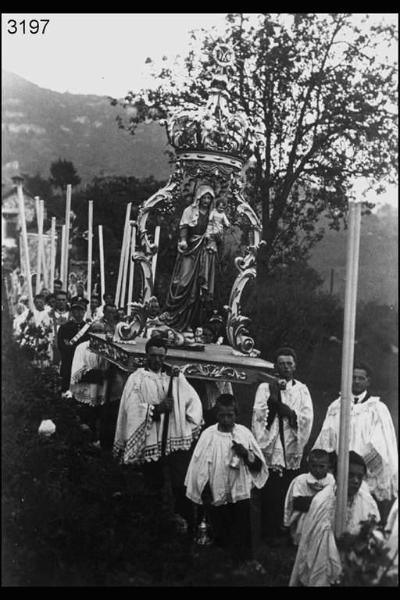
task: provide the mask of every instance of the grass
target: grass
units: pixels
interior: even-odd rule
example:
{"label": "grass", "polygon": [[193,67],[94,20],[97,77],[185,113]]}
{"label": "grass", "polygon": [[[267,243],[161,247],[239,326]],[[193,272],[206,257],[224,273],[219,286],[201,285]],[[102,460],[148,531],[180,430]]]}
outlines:
{"label": "grass", "polygon": [[[92,586],[183,586],[188,587],[287,586],[294,555],[293,548],[259,548],[256,554],[268,572],[264,575],[251,571],[234,574],[229,556],[216,547],[200,547],[185,536],[179,535],[167,521],[159,501],[145,486],[140,473],[135,469],[118,466],[108,452],[93,449],[86,432],[82,430],[73,403],[60,399],[58,375],[50,369],[41,372],[35,369],[13,341],[7,315],[3,315],[2,338],[2,440],[3,462],[2,476],[3,490],[2,502],[3,516],[3,586],[87,587]],[[41,419],[52,419],[56,425],[56,433],[50,438],[42,438],[37,434]]]}

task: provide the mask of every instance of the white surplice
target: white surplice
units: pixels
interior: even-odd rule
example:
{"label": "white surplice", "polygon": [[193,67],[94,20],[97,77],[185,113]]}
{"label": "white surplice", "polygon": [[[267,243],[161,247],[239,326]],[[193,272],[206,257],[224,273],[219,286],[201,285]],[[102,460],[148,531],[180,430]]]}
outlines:
{"label": "white surplice", "polygon": [[[290,579],[289,586],[321,587],[330,586],[337,582],[342,572],[342,565],[334,534],[334,525],[336,501],[336,486],[329,485],[313,497],[310,507],[303,524],[303,529],[299,544],[295,562]],[[374,516],[378,522],[380,517],[378,508],[366,485],[361,485],[360,489],[348,505],[345,526],[345,532],[355,535],[360,531],[360,522]]]}
{"label": "white surplice", "polygon": [[74,397],[77,401],[93,407],[101,405],[105,403],[106,385],[106,380],[102,384],[85,382],[81,381],[82,377],[89,371],[95,369],[100,369],[105,370],[107,365],[107,361],[99,355],[89,349],[90,340],[89,340],[78,345],[75,350],[71,370],[71,377],[70,390]]}
{"label": "white surplice", "polygon": [[[306,385],[296,380],[291,380],[287,385],[286,390],[281,390],[282,402],[286,404],[297,414],[297,428],[290,427],[287,419],[283,418],[283,426],[286,456],[286,468],[292,470],[299,469],[304,449],[311,432],[313,421],[313,406],[309,391]],[[278,417],[276,416],[270,428],[266,428],[269,409],[268,402],[270,395],[269,383],[261,383],[258,387],[255,398],[252,419],[252,431],[265,457],[268,467],[273,467],[279,469],[285,468],[284,454],[279,433]]]}
{"label": "white surplice", "polygon": [[310,497],[314,496],[328,485],[335,485],[335,477],[329,472],[323,479],[317,479],[310,473],[304,473],[297,476],[291,483],[286,494],[284,512],[284,526],[290,528],[291,536],[295,545],[298,545],[300,538],[305,518],[308,513],[293,509],[293,503],[295,497]]}
{"label": "white surplice", "polygon": [[[157,461],[161,456],[161,444],[165,415],[161,415],[159,420],[153,420],[154,407],[166,398],[171,377],[164,372],[156,373],[141,367],[128,377],[121,398],[114,442],[114,454],[123,464],[140,464],[147,461]],[[203,423],[201,402],[197,393],[181,372],[178,376],[173,378],[172,392],[173,402],[173,410],[169,413],[168,430],[165,453],[167,454],[179,450],[188,450],[194,440],[198,437]]]}
{"label": "white surplice", "polygon": [[[377,397],[371,396],[363,402],[355,404],[352,399],[351,413],[350,450],[354,451],[363,457],[367,467],[367,482],[370,490],[378,500],[390,499],[397,497],[398,481],[398,451],[395,431],[392,419],[387,406]],[[312,448],[321,448],[329,452],[334,451],[338,453],[340,416],[340,397],[330,404],[320,433]]]}
{"label": "white surplice", "polygon": [[[207,483],[209,483],[213,498],[212,505],[217,506],[229,503],[233,503],[250,498],[251,490],[254,486],[261,488],[266,483],[268,476],[268,470],[262,453],[251,431],[244,426],[235,424],[232,432],[223,432],[218,430],[218,424],[214,424],[203,431],[196,446],[185,478],[186,494],[192,501],[198,504],[202,504],[201,495]],[[235,455],[232,448],[233,441],[241,444],[261,460],[262,464],[261,470],[257,472],[251,471],[241,458],[235,469],[230,464]]]}

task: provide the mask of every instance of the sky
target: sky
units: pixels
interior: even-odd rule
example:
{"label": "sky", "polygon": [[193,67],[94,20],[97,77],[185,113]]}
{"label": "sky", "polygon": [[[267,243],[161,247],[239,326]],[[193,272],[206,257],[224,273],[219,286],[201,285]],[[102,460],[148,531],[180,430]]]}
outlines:
{"label": "sky", "polygon": [[[149,56],[157,63],[163,55],[173,59],[177,54],[185,55],[189,46],[190,30],[215,27],[217,32],[223,32],[225,13],[44,13],[2,13],[2,68],[12,72],[42,87],[56,91],[83,94],[103,95],[121,98],[129,91],[152,86],[152,80],[145,62]],[[390,191],[379,198],[380,202],[397,203],[397,189],[392,185]],[[371,18],[397,20],[397,13],[382,14],[378,13]],[[363,15],[355,13],[354,17],[358,22]],[[36,27],[40,30],[34,33]]]}

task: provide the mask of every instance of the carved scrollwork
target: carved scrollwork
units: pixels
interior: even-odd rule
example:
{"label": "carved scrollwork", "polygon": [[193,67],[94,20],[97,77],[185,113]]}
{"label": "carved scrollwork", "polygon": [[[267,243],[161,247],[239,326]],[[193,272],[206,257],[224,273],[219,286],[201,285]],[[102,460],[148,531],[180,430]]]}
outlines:
{"label": "carved scrollwork", "polygon": [[169,182],[160,190],[143,203],[140,209],[137,221],[141,247],[145,255],[151,257],[157,249],[154,244],[154,241],[151,240],[147,228],[147,221],[151,211],[161,203],[168,203],[173,204],[174,193],[178,186],[180,180],[176,176],[170,178]]}
{"label": "carved scrollwork", "polygon": [[187,364],[180,368],[182,373],[188,377],[196,377],[237,382],[241,382],[246,381],[247,377],[245,371],[241,371],[229,366],[220,366],[212,364],[207,364],[196,363],[192,364]]}
{"label": "carved scrollwork", "polygon": [[117,324],[114,336],[114,341],[132,341],[143,331],[146,321],[146,310],[144,304],[133,302],[131,305],[131,316],[132,320],[129,324],[122,322]]}
{"label": "carved scrollwork", "polygon": [[153,294],[154,285],[152,271],[152,267],[151,262],[147,256],[142,253],[136,253],[132,255],[135,265],[139,266],[140,270],[140,275],[142,280],[141,285],[141,300],[143,304],[149,301],[150,298]]}
{"label": "carved scrollwork", "polygon": [[252,246],[248,251],[245,257],[237,257],[235,260],[235,265],[240,272],[233,285],[230,296],[229,305],[225,307],[228,312],[228,316],[226,326],[227,337],[230,345],[238,351],[244,354],[252,356],[257,356],[261,353],[254,348],[255,344],[254,340],[249,333],[250,318],[241,314],[241,306],[240,302],[242,293],[248,281],[252,280],[256,277],[255,260],[255,250]]}

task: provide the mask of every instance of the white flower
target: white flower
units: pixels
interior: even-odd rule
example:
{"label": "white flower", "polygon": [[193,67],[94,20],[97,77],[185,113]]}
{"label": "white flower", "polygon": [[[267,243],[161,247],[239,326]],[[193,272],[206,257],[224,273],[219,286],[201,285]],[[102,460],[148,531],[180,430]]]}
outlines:
{"label": "white flower", "polygon": [[56,426],[52,420],[43,420],[40,425],[38,429],[39,436],[40,435],[45,437],[49,437],[54,434],[56,430]]}

